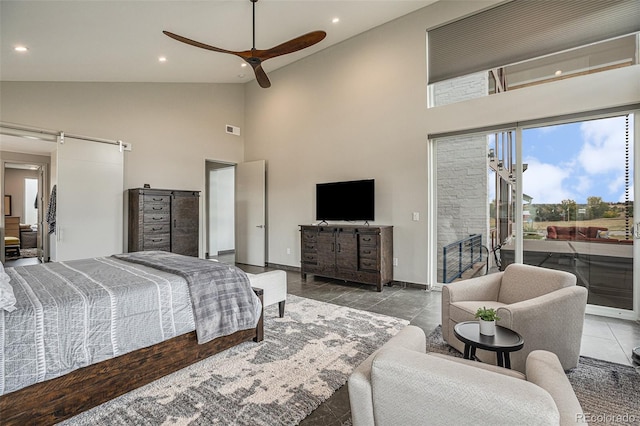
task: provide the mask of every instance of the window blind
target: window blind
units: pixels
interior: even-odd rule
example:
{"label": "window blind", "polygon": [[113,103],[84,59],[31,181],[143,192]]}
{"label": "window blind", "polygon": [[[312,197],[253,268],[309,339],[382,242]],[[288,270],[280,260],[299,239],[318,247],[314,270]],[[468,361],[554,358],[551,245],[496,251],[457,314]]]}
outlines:
{"label": "window blind", "polygon": [[513,0],[474,15],[428,30],[428,79],[430,84],[448,79],[507,65],[549,54],[629,34],[640,31],[640,0]]}

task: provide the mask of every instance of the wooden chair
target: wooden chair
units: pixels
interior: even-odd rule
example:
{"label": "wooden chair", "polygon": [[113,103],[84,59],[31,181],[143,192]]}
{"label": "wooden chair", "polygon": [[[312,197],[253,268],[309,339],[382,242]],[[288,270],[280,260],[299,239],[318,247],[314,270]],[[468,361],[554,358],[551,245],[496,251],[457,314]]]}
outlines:
{"label": "wooden chair", "polygon": [[9,256],[11,255],[20,256],[20,239],[12,236],[6,236],[4,237],[5,243],[5,256]]}
{"label": "wooden chair", "polygon": [[20,222],[19,224],[20,218],[18,217],[8,216],[10,217],[5,217],[5,256],[15,253],[16,256],[20,256]]}

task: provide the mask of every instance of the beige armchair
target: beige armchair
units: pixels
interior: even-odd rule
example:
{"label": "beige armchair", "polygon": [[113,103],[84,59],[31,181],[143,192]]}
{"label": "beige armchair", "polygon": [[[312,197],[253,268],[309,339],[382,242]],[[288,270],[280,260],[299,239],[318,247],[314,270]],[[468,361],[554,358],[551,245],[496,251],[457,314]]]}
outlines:
{"label": "beige armchair", "polygon": [[414,326],[408,326],[365,360],[349,377],[348,388],[353,426],[368,426],[471,425],[485,424],[500,425],[569,425],[586,423],[582,408],[556,356],[548,351],[535,351],[529,354],[526,363],[526,374],[487,364],[439,354],[425,353],[426,344],[423,330]]}
{"label": "beige armchair", "polygon": [[[442,291],[442,329],[444,341],[462,352],[465,345],[455,337],[453,330],[456,324],[465,321],[473,321],[477,308],[483,306],[496,309],[500,320],[496,323],[511,329],[523,336],[525,342],[523,349],[511,354],[511,365],[514,370],[524,372],[526,358],[531,351],[541,349],[556,353],[564,370],[576,367],[578,362],[588,291],[584,288],[576,285],[576,277],[571,273],[521,264],[511,264],[502,272],[444,285]],[[475,355],[482,361],[495,364],[496,356],[494,352],[478,350]]]}

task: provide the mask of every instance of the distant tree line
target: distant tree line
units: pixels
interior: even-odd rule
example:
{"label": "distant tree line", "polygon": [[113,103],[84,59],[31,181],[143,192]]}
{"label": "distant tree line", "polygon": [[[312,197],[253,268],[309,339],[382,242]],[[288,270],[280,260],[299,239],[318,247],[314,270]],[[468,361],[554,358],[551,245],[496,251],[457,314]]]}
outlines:
{"label": "distant tree line", "polygon": [[[626,210],[628,209],[629,218],[633,216],[633,204],[632,200],[627,207],[624,203],[616,203],[604,202],[601,197],[592,196],[587,198],[587,204],[579,204],[575,201],[570,199],[562,200],[561,203],[549,204],[531,204],[531,210],[535,210],[533,221],[539,222],[589,220],[603,218],[616,218],[624,215]],[[495,219],[496,215],[495,204],[495,200],[490,202],[490,218]]]}
{"label": "distant tree line", "polygon": [[[624,214],[627,207],[624,203],[610,203],[602,201],[601,197],[592,196],[587,198],[587,204],[578,204],[573,200],[570,199],[562,200],[560,204],[535,204],[535,216],[534,221],[540,222],[555,221],[565,221],[586,220],[604,218],[616,218]],[[629,216],[633,216],[633,202],[628,203]]]}

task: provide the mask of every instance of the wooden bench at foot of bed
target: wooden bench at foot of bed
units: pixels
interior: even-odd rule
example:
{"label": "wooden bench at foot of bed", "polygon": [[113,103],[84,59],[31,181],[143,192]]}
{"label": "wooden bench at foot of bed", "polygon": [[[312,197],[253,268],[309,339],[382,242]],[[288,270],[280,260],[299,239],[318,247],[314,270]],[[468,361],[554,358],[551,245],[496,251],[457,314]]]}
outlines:
{"label": "wooden bench at foot of bed", "polygon": [[[255,329],[240,330],[228,336],[224,336],[202,345],[198,344],[195,331],[168,340],[146,348],[141,349],[73,371],[61,377],[38,383],[0,397],[0,425],[47,425],[56,423],[69,418],[167,375],[241,343],[252,340],[258,342],[263,341],[263,313]],[[262,302],[264,292],[260,289],[253,288]]]}

